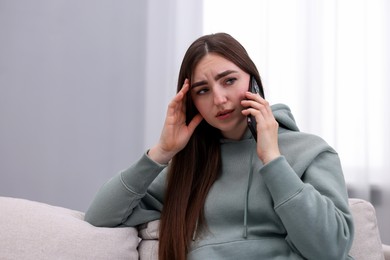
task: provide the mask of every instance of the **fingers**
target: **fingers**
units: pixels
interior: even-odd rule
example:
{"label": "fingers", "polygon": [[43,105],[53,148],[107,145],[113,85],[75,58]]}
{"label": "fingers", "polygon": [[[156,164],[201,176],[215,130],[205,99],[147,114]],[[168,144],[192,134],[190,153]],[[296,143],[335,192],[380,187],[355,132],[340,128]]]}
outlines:
{"label": "fingers", "polygon": [[[187,95],[186,95],[189,90],[190,85],[188,80],[187,78],[184,82],[182,87],[172,100],[168,106],[168,110],[167,114],[166,123],[169,123],[171,125],[185,125],[186,123],[186,105]],[[188,125],[188,130],[192,133],[199,124],[203,119],[203,117],[199,114],[194,117]]]}
{"label": "fingers", "polygon": [[179,100],[177,101],[181,100],[186,97],[186,93],[188,92],[189,88],[189,81],[190,80],[186,79],[185,80],[182,87],[178,93],[176,94],[175,99]]}
{"label": "fingers", "polygon": [[258,132],[269,130],[273,131],[277,131],[278,127],[278,124],[274,116],[269,102],[264,99],[260,95],[247,92],[246,95],[247,100],[242,100],[241,104],[246,108],[242,112],[243,115],[247,116],[251,115],[255,117],[257,122],[257,128]]}
{"label": "fingers", "polygon": [[241,103],[244,108],[242,114],[247,116],[250,115],[255,116],[257,124],[256,126],[258,134],[257,137],[257,153],[261,161],[265,164],[271,161],[280,155],[278,144],[278,129],[279,125],[274,116],[271,108],[269,103],[259,95],[248,92],[245,96],[247,99],[242,101]]}
{"label": "fingers", "polygon": [[188,126],[189,131],[192,133],[193,133],[196,127],[200,124],[203,119],[203,117],[199,114],[197,114],[191,121]]}
{"label": "fingers", "polygon": [[246,101],[255,101],[255,102],[266,106],[269,107],[269,105],[268,101],[263,98],[258,94],[250,92],[246,92],[245,95],[246,99],[247,97]]}
{"label": "fingers", "polygon": [[260,114],[264,116],[273,116],[272,110],[268,101],[261,97],[260,95],[249,92],[246,92],[245,96],[247,99],[241,101],[241,104],[246,108],[242,112],[246,117],[250,114],[254,115],[255,117],[259,110],[261,112]]}
{"label": "fingers", "polygon": [[180,112],[185,113],[186,108],[185,104],[186,100],[186,93],[188,92],[189,88],[189,82],[187,78],[184,83],[182,88],[180,90],[174,97],[168,106],[168,110],[172,113],[176,112]]}
{"label": "fingers", "polygon": [[186,94],[189,90],[189,81],[190,80],[186,79],[183,84],[182,88],[179,91],[175,96],[171,102],[172,106],[183,107],[184,110],[185,108],[186,96],[187,96]]}

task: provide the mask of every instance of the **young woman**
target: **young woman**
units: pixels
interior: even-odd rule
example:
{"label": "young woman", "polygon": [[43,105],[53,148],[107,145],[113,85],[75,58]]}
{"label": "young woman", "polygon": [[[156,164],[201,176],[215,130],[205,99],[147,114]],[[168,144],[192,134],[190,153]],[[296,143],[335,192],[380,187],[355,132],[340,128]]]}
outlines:
{"label": "young woman", "polygon": [[[300,132],[288,107],[284,105],[270,106],[264,98],[260,77],[256,67],[241,44],[227,34],[219,33],[201,37],[190,46],[184,57],[179,74],[177,94],[169,104],[165,121],[159,142],[130,167],[115,176],[101,188],[86,214],[86,220],[97,226],[115,227],[120,226],[135,226],[160,218],[159,256],[161,260],[185,259],[350,259],[348,253],[352,243],[353,233],[352,217],[349,211],[345,184],[338,154],[319,137]],[[248,115],[256,118],[257,140],[254,139],[247,123]],[[248,92],[250,80],[253,76],[259,87],[261,95]]]}

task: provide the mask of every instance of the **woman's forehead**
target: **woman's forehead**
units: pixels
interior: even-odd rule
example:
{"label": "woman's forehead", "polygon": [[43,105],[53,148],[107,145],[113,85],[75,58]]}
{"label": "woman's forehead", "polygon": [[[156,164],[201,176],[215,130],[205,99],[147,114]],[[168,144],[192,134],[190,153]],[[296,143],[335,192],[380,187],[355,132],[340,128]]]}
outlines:
{"label": "woman's forehead", "polygon": [[197,64],[192,72],[192,78],[198,77],[205,76],[205,74],[214,74],[216,75],[224,72],[225,71],[236,71],[240,72],[241,70],[238,66],[231,61],[220,55],[218,54],[210,53],[206,55],[197,63]]}

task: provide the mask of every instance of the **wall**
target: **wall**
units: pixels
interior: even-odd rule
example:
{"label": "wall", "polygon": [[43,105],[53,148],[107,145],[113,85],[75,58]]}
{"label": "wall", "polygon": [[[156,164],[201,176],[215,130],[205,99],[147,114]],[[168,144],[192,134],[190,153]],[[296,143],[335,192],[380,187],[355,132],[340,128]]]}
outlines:
{"label": "wall", "polygon": [[107,1],[99,0],[47,0],[27,1],[0,0],[0,196],[8,196],[40,201],[51,204],[85,211],[99,187],[114,174],[127,167],[158,140],[167,105],[175,92],[177,75],[182,56],[190,43],[202,33],[202,1],[158,0]]}
{"label": "wall", "polygon": [[143,148],[143,121],[142,110],[144,97],[146,44],[146,21],[147,5],[146,1],[104,1],[100,0],[66,1],[21,1],[3,0],[0,4],[0,143],[0,196],[10,196],[30,199],[81,210],[85,210],[100,185],[113,174],[125,167],[141,154]]}

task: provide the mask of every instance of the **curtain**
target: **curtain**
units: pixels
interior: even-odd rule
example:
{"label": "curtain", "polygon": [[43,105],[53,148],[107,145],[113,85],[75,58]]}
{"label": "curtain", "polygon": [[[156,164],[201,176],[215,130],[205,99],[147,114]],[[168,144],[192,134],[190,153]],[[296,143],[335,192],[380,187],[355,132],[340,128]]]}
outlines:
{"label": "curtain", "polygon": [[202,1],[194,0],[180,1],[182,0],[168,0],[164,1],[154,0],[149,0],[147,4],[146,64],[145,69],[145,99],[144,106],[139,110],[145,113],[143,128],[145,133],[143,142],[146,150],[158,141],[164,121],[168,104],[175,94],[180,64],[186,50],[194,39],[198,38],[202,33]]}
{"label": "curtain", "polygon": [[289,105],[301,130],[319,135],[338,151],[341,159],[346,180],[349,188],[350,196],[363,198],[375,202],[390,185],[389,169],[390,141],[388,136],[390,123],[388,98],[390,98],[389,55],[390,24],[389,18],[390,2],[385,0],[265,0],[257,1],[243,0],[239,1],[229,0],[204,0],[204,33],[223,31],[230,33],[243,44],[257,65],[264,82],[266,98],[272,103],[285,103]]}

